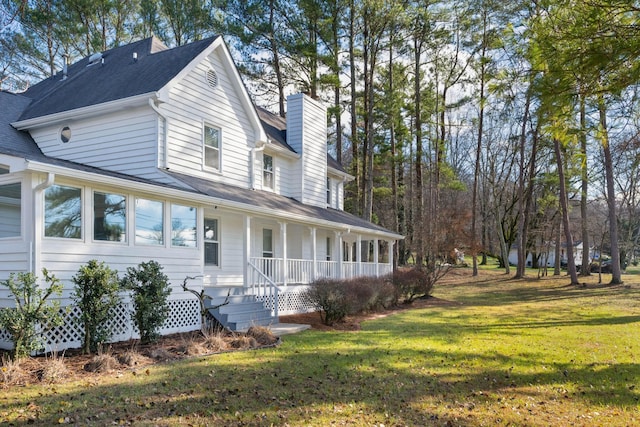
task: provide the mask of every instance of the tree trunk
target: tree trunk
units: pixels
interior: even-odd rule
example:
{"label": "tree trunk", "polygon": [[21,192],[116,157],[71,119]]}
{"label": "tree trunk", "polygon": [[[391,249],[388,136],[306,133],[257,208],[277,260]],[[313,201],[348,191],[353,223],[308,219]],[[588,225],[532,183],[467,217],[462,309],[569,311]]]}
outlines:
{"label": "tree trunk", "polygon": [[614,182],[613,168],[611,152],[608,137],[608,133],[606,115],[606,108],[603,97],[600,96],[598,102],[600,129],[604,154],[606,184],[607,190],[607,199],[609,223],[609,228],[611,252],[611,258],[612,278],[610,284],[613,285],[623,283],[621,278],[620,253],[618,242],[618,234]]}
{"label": "tree trunk", "polygon": [[581,231],[583,250],[580,274],[584,276],[590,275],[590,257],[588,221],[587,205],[588,189],[587,149],[587,137],[585,103],[584,97],[581,96],[580,101],[580,151],[582,156],[581,163],[581,200],[580,204],[581,216]]}
{"label": "tree trunk", "polygon": [[[526,129],[528,120],[531,96],[531,90],[528,88],[523,119],[521,126],[520,143],[520,158],[518,184],[518,202],[519,206],[518,219],[518,239],[517,262],[515,278],[524,278],[525,274],[527,247],[527,236],[525,223],[528,217],[526,214],[527,210],[528,200],[525,202],[525,157]],[[535,163],[532,158],[531,162]]]}
{"label": "tree trunk", "polygon": [[356,178],[353,187],[355,190],[353,208],[353,214],[359,217],[360,195],[360,166],[358,150],[357,119],[356,67],[355,44],[355,40],[356,36],[355,31],[355,0],[350,0],[349,30],[349,50],[350,72],[350,105],[350,115],[352,162],[352,175]]}
{"label": "tree trunk", "polygon": [[560,142],[557,138],[554,138],[554,146],[558,169],[559,185],[559,193],[562,216],[563,229],[564,229],[567,254],[567,266],[572,285],[577,285],[579,284],[577,276],[573,251],[573,241],[570,229],[568,206],[568,200],[566,190],[566,185]]}

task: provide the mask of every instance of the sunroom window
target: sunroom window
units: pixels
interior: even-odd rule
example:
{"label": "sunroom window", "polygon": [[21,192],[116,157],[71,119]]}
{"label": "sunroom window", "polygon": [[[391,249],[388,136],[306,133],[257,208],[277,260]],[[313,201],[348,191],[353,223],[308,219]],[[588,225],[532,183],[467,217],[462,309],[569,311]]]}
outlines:
{"label": "sunroom window", "polygon": [[172,246],[185,247],[196,247],[196,208],[194,207],[173,204],[171,207],[171,235]]}
{"label": "sunroom window", "polygon": [[164,202],[149,200],[140,198],[136,200],[135,223],[135,243],[145,245],[164,245]]}
{"label": "sunroom window", "polygon": [[45,190],[45,213],[44,217],[45,225],[45,237],[54,237],[80,239],[82,232],[82,204],[81,189],[73,187],[57,185],[53,185]]}
{"label": "sunroom window", "polygon": [[220,170],[221,144],[221,133],[220,129],[206,125],[204,127],[204,166],[209,169]]}
{"label": "sunroom window", "polygon": [[14,183],[12,184],[0,185],[0,238],[13,237],[19,237],[21,233],[21,183]]}
{"label": "sunroom window", "polygon": [[126,242],[126,197],[122,195],[105,193],[95,191],[93,204],[94,208],[94,240],[105,241]]}

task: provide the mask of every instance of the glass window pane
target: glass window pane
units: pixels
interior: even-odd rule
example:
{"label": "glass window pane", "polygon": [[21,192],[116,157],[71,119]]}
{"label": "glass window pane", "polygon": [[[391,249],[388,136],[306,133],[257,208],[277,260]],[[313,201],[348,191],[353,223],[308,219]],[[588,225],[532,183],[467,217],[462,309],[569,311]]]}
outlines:
{"label": "glass window pane", "polygon": [[14,183],[16,184],[0,185],[0,238],[5,237],[19,237],[21,233],[21,183]]}
{"label": "glass window pane", "polygon": [[265,154],[263,157],[263,176],[264,186],[267,188],[274,189],[273,170],[273,157]]}
{"label": "glass window pane", "polygon": [[205,265],[214,266],[218,266],[219,264],[218,243],[205,242]]}
{"label": "glass window pane", "polygon": [[73,238],[77,239],[81,238],[81,231],[82,219],[81,214],[82,208],[81,193],[81,189],[78,188],[54,185],[46,189],[45,194],[45,236],[50,237],[54,237]]}
{"label": "glass window pane", "polygon": [[94,240],[124,242],[126,241],[126,198],[121,195],[96,192],[94,194]]}
{"label": "glass window pane", "polygon": [[219,148],[219,131],[218,129],[207,126],[205,126],[205,145],[209,147],[215,148]]}
{"label": "glass window pane", "polygon": [[263,229],[263,257],[273,257],[273,239],[272,230],[270,229]]}
{"label": "glass window pane", "polygon": [[205,147],[205,164],[207,167],[215,169],[219,169],[219,152],[217,149],[213,149],[209,147]]}
{"label": "glass window pane", "polygon": [[207,167],[220,170],[220,130],[216,128],[205,126],[204,129],[204,152],[205,160],[204,158],[205,166]]}
{"label": "glass window pane", "polygon": [[205,265],[214,266],[219,266],[219,243],[218,238],[219,234],[218,229],[218,220],[216,219],[205,218],[204,221],[205,255],[204,253],[205,261]]}
{"label": "glass window pane", "polygon": [[143,199],[137,199],[136,203],[135,224],[136,222],[135,244],[160,245],[164,244],[164,235],[163,231],[164,215],[164,203],[162,202]]}
{"label": "glass window pane", "polygon": [[172,246],[191,247],[196,247],[196,209],[197,208],[179,205],[171,205]]}

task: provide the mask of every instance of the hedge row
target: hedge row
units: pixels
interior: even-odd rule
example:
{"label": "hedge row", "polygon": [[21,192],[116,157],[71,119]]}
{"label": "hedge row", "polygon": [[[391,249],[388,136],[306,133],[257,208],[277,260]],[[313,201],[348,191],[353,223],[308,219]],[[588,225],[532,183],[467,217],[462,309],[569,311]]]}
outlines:
{"label": "hedge row", "polygon": [[437,276],[428,273],[427,271],[415,269],[404,269],[383,277],[364,277],[347,280],[327,279],[321,279],[313,282],[303,295],[305,301],[315,307],[320,313],[323,323],[331,325],[342,320],[347,316],[364,312],[376,312],[403,303],[410,303],[417,297],[430,295]]}

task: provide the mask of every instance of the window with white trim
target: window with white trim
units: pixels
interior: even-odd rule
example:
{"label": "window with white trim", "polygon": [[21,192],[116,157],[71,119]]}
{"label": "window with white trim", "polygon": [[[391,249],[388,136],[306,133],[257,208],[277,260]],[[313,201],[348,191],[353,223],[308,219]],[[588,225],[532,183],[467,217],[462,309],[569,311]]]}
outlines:
{"label": "window with white trim", "polygon": [[197,211],[195,207],[172,204],[171,207],[171,244],[175,247],[183,247],[196,248],[196,235]]}
{"label": "window with white trim", "polygon": [[263,154],[263,184],[264,188],[272,189],[273,191],[275,182],[274,178],[273,157],[267,154]]}
{"label": "window with white trim", "polygon": [[105,241],[122,242],[126,242],[126,197],[122,195],[98,192],[94,192],[93,207],[94,240]]}
{"label": "window with white trim", "polygon": [[45,190],[45,207],[44,222],[45,228],[44,232],[46,237],[54,237],[78,239],[82,238],[82,192],[80,188],[57,185],[53,185]]}
{"label": "window with white trim", "polygon": [[135,220],[135,243],[145,245],[164,245],[164,202],[139,198],[136,199]]}
{"label": "window with white trim", "polygon": [[331,243],[331,239],[332,238],[328,237],[326,239],[326,261],[331,261],[331,256],[332,250]]}
{"label": "window with white trim", "polygon": [[263,255],[261,255],[265,258],[272,258],[273,256],[273,233],[272,229],[268,229],[267,228],[263,229]]}
{"label": "window with white trim", "polygon": [[220,241],[219,243],[218,219],[206,218],[204,220],[204,262],[206,266],[220,266],[219,252],[220,253],[219,249]]}
{"label": "window with white trim", "polygon": [[221,159],[221,129],[207,125],[205,125],[204,128],[204,164],[205,168],[220,171]]}
{"label": "window with white trim", "polygon": [[331,178],[327,177],[326,180],[326,202],[328,206],[331,206],[332,199],[331,182]]}

